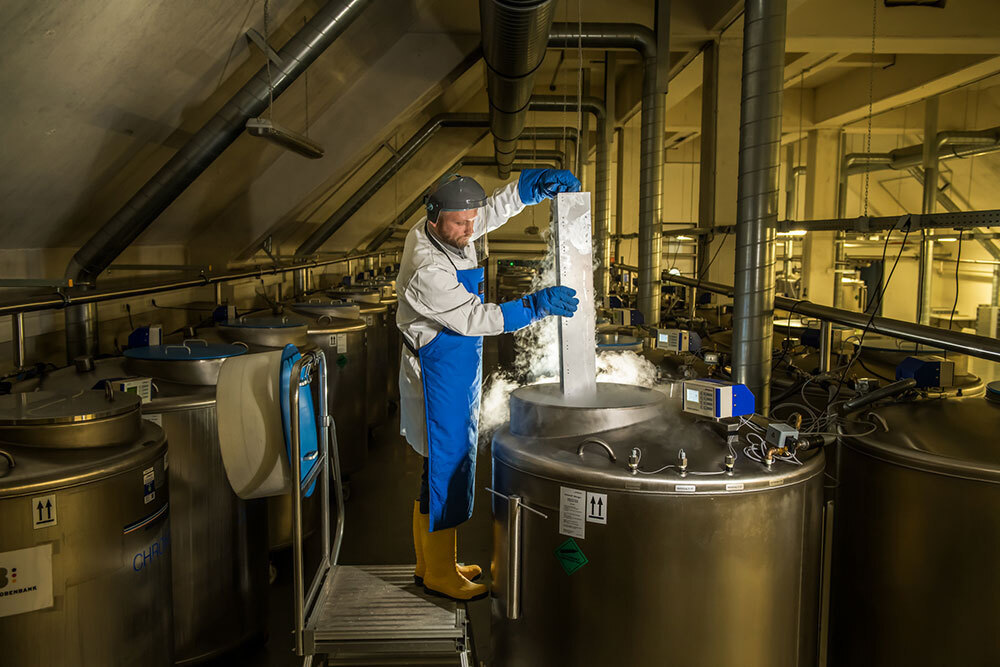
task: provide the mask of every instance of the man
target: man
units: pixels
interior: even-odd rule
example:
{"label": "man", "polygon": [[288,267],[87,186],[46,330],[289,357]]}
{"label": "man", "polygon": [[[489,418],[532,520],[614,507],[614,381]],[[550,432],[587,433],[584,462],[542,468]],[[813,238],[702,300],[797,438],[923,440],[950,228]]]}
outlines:
{"label": "man", "polygon": [[524,209],[563,192],[579,191],[580,183],[569,171],[549,169],[523,170],[519,179],[487,197],[482,187],[470,178],[451,174],[426,198],[426,218],[418,222],[407,235],[397,281],[398,306],[397,321],[404,344],[400,374],[400,430],[412,447],[425,458],[420,493],[413,509],[413,536],[417,562],[413,578],[428,592],[464,602],[486,596],[486,587],[472,582],[481,574],[480,566],[459,566],[456,561],[456,527],[472,515],[482,364],[482,336],[515,331],[549,315],[572,316],[578,304],[574,290],[560,286],[547,288],[518,300],[498,305],[483,303],[484,281],[472,241],[497,228]]}

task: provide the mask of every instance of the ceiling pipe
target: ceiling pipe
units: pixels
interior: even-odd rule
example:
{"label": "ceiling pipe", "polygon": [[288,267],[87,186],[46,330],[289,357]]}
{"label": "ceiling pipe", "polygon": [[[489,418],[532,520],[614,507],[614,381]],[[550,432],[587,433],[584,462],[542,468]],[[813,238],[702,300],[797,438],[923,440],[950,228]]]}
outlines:
{"label": "ceiling pipe", "polygon": [[[424,202],[430,188],[423,191],[402,210],[391,223],[382,230],[366,247],[366,252],[375,252],[419,210],[423,207]],[[555,166],[561,168],[564,156],[560,151],[517,151],[514,160],[523,159],[522,163],[515,162],[510,167],[512,172],[525,170],[523,169]],[[482,156],[465,156],[446,170],[434,182],[438,182],[444,175],[456,172],[464,166],[498,166],[498,161],[496,157]]]}
{"label": "ceiling pipe", "polygon": [[638,51],[643,60],[643,79],[641,109],[640,179],[639,186],[639,307],[647,324],[656,326],[660,318],[660,274],[662,258],[662,239],[660,233],[663,159],[662,140],[665,129],[665,96],[669,79],[669,57],[657,58],[658,51],[669,55],[669,1],[658,0],[656,14],[657,32],[641,25],[612,23],[586,23],[581,26],[571,23],[555,23],[549,32],[549,48],[594,48],[606,50],[630,49]]}
{"label": "ceiling pipe", "polygon": [[786,0],[746,0],[744,18],[743,67],[741,107],[733,321],[733,375],[736,382],[746,385],[754,395],[758,413],[768,415],[770,402],[771,351],[775,294],[775,241],[778,205],[783,77],[785,46]]}
{"label": "ceiling pipe", "polygon": [[[609,135],[607,127],[607,112],[604,102],[598,98],[590,96],[581,97],[581,110],[595,115],[597,136],[595,180],[595,224],[599,265],[596,285],[596,297],[601,300],[610,293],[611,235],[610,200],[611,196]],[[528,109],[535,111],[566,111],[576,108],[576,103],[557,96],[534,96]]]}
{"label": "ceiling pipe", "polygon": [[490,129],[493,135],[499,177],[506,180],[509,176],[517,141],[526,124],[528,105],[533,90],[535,73],[544,59],[549,32],[553,18],[553,0],[479,0],[483,56],[487,66],[487,89],[490,106]]}
{"label": "ceiling pipe", "polygon": [[[436,134],[442,127],[477,128],[487,128],[489,124],[488,115],[482,114],[445,113],[437,115],[429,121],[419,130],[343,204],[302,243],[294,254],[300,256],[308,256],[314,253],[335,233]],[[564,136],[576,142],[576,131],[566,132],[566,128],[552,127],[525,128],[522,139],[535,138],[542,140],[558,140]]]}
{"label": "ceiling pipe", "polygon": [[[230,145],[243,133],[248,120],[259,116],[267,107],[272,97],[277,98],[327,49],[362,12],[371,0],[330,0],[277,52],[282,65],[270,64],[270,84],[267,67],[262,68],[203,126],[168,161],[158,172],[73,255],[64,275],[78,284],[93,284],[101,273]],[[71,309],[66,312],[67,359],[71,360],[77,356],[97,352],[96,308]]]}

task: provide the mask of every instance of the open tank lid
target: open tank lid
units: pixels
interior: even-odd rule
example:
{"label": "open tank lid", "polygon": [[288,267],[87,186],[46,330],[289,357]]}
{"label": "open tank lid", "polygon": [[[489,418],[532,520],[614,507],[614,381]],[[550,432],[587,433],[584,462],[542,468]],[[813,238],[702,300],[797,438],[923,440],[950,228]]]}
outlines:
{"label": "open tank lid", "polygon": [[82,448],[120,445],[133,442],[138,436],[141,424],[140,399],[136,394],[109,390],[88,390],[69,395],[46,391],[12,394],[0,397],[0,441],[18,445],[60,448]]}

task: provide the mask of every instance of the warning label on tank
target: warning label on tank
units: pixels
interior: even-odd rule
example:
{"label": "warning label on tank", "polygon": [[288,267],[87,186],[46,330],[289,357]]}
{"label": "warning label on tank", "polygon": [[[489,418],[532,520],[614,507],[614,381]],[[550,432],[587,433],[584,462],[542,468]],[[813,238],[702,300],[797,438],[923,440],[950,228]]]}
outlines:
{"label": "warning label on tank", "polygon": [[143,493],[144,503],[148,504],[155,499],[155,469],[151,467],[143,471]]}
{"label": "warning label on tank", "polygon": [[589,562],[573,538],[569,538],[556,549],[555,554],[566,574],[571,575]]}
{"label": "warning label on tank", "polygon": [[0,617],[9,616],[51,607],[53,603],[52,564],[52,543],[29,548],[4,552],[0,552]]}
{"label": "warning label on tank", "polygon": [[586,491],[565,487],[560,487],[560,504],[559,533],[571,537],[585,539],[586,515]]}

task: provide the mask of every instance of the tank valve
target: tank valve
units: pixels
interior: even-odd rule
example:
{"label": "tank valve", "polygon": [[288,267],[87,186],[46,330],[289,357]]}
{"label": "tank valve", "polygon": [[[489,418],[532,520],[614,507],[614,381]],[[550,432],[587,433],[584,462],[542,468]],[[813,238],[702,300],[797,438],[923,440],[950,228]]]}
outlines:
{"label": "tank valve", "polygon": [[641,451],[637,448],[632,448],[627,463],[628,468],[633,475],[637,474],[638,470],[638,466],[641,459]]}
{"label": "tank valve", "polygon": [[725,469],[728,474],[732,474],[734,470],[735,459],[733,455],[726,455],[725,460]]}
{"label": "tank valve", "polygon": [[684,476],[687,474],[688,464],[688,459],[685,452],[682,448],[678,453],[678,457],[680,461],[679,469],[682,476]]}

